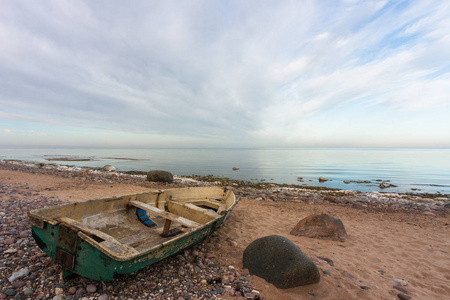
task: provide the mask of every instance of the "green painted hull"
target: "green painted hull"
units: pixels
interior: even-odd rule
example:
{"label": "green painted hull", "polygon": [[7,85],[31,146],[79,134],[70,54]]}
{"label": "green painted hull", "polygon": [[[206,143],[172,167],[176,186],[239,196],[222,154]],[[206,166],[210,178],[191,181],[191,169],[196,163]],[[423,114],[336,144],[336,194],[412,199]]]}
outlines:
{"label": "green painted hull", "polygon": [[77,236],[74,245],[75,251],[68,249],[66,245],[58,243],[58,239],[60,226],[47,224],[48,229],[42,229],[32,226],[32,232],[33,236],[42,250],[50,257],[54,260],[56,259],[55,254],[57,248],[63,249],[74,256],[75,263],[73,269],[65,268],[65,277],[75,273],[87,278],[106,281],[128,274],[155,263],[180,252],[199,243],[212,233],[217,226],[222,223],[224,218],[222,218],[215,222],[176,241],[170,242],[155,250],[128,261],[117,261],[103,253],[87,242]]}

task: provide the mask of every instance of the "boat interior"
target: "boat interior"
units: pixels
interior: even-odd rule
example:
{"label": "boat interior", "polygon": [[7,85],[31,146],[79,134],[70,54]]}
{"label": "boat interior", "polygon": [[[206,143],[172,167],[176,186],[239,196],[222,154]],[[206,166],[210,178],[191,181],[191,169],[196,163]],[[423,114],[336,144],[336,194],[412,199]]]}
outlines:
{"label": "boat interior", "polygon": [[[66,204],[30,212],[30,219],[35,226],[45,226],[45,222],[55,225],[59,223],[96,247],[107,254],[115,258],[127,257],[149,251],[154,248],[162,245],[166,242],[188,234],[221,217],[234,205],[236,198],[232,191],[218,187],[209,188],[192,188],[174,189],[145,193]],[[64,235],[66,230],[60,230],[59,235]],[[57,238],[62,241],[67,238],[62,236]]]}

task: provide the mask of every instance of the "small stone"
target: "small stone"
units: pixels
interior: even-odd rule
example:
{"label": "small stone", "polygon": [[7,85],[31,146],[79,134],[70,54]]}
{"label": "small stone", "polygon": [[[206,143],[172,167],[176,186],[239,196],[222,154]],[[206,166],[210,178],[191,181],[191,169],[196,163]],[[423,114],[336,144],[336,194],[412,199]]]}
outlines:
{"label": "small stone", "polygon": [[109,298],[110,297],[106,294],[103,294],[99,296],[98,299],[99,300],[108,300]]}
{"label": "small stone", "polygon": [[73,286],[69,288],[69,293],[73,295],[74,294],[76,293],[77,289],[75,286]]}
{"label": "small stone", "polygon": [[97,290],[97,286],[93,284],[89,284],[86,288],[86,291],[90,293],[95,293]]}
{"label": "small stone", "polygon": [[5,252],[4,250],[4,254],[10,254],[18,252],[17,251],[17,250],[13,248],[11,248],[7,249]]}
{"label": "small stone", "polygon": [[4,293],[8,296],[12,296],[16,294],[16,290],[13,288],[9,288],[5,290],[4,289]]}
{"label": "small stone", "polygon": [[56,287],[55,290],[55,294],[58,295],[62,295],[64,291],[63,290],[62,288],[58,287]]}
{"label": "small stone", "polygon": [[341,275],[344,275],[352,279],[353,279],[357,278],[352,274],[346,271],[345,271],[341,273],[343,274]]}
{"label": "small stone", "polygon": [[327,270],[323,271],[324,274],[331,276],[331,272],[328,268]]}
{"label": "small stone", "polygon": [[328,181],[328,179],[323,177],[319,177],[319,182],[324,182]]}
{"label": "small stone", "polygon": [[400,293],[397,295],[400,300],[408,300],[412,299],[412,297],[401,293]]}
{"label": "small stone", "polygon": [[26,285],[26,283],[25,282],[21,280],[16,280],[18,281],[14,281],[12,285],[13,285],[13,287],[17,289],[18,288],[20,288]]}
{"label": "small stone", "polygon": [[398,290],[403,293],[409,295],[410,293],[404,286],[400,285],[397,285],[393,287],[393,288]]}
{"label": "small stone", "polygon": [[6,244],[13,244],[14,243],[14,239],[12,238],[8,238],[4,240],[3,243]]}
{"label": "small stone", "polygon": [[32,291],[34,290],[28,287],[26,287],[23,291],[23,292],[25,296],[29,296],[33,294],[34,291]]}
{"label": "small stone", "polygon": [[226,287],[225,288],[225,295],[230,296],[234,296],[234,289],[232,287],[228,286]]}
{"label": "small stone", "polygon": [[398,285],[406,286],[408,285],[406,281],[401,279],[392,278],[391,281],[397,284]]}
{"label": "small stone", "polygon": [[8,279],[11,283],[12,282],[18,279],[28,276],[28,275],[30,272],[28,268],[24,268],[12,274]]}
{"label": "small stone", "polygon": [[63,300],[62,296],[60,295],[56,295],[51,299],[54,300]]}
{"label": "small stone", "polygon": [[230,246],[235,247],[239,246],[238,245],[238,243],[236,241],[232,240],[231,240],[228,242]]}
{"label": "small stone", "polygon": [[81,287],[77,289],[75,294],[78,296],[80,296],[86,293],[86,290],[82,287]]}
{"label": "small stone", "polygon": [[371,288],[367,286],[360,286],[361,289],[365,290],[369,290]]}

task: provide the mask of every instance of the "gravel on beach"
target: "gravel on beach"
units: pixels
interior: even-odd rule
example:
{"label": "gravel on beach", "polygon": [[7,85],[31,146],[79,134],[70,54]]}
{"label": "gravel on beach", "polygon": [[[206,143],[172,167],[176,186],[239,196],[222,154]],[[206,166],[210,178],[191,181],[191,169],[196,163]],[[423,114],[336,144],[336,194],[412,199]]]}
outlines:
{"label": "gravel on beach", "polygon": [[[222,265],[214,252],[227,237],[220,235],[220,230],[200,244],[177,255],[119,279],[107,282],[98,282],[80,277],[67,281],[61,279],[61,267],[39,249],[32,238],[27,212],[34,209],[61,204],[61,200],[55,197],[43,195],[27,184],[17,185],[0,183],[0,257],[0,299],[180,299],[218,299],[224,296],[259,299],[258,291],[254,290],[247,274],[242,274],[231,265]],[[301,188],[270,185],[263,189],[226,183],[234,187],[236,195],[262,201],[296,201],[314,204],[325,204],[342,205],[371,210],[409,210],[426,214],[444,214],[450,210],[450,200],[448,195],[419,195],[388,193],[363,193],[352,191],[322,190],[318,191]],[[217,184],[224,184],[223,182],[211,183],[198,181],[184,177],[175,177],[175,184],[166,184],[146,182],[144,175],[115,172],[103,172],[98,170],[0,160],[0,169],[80,179],[93,182],[134,184],[152,188],[168,188]]]}

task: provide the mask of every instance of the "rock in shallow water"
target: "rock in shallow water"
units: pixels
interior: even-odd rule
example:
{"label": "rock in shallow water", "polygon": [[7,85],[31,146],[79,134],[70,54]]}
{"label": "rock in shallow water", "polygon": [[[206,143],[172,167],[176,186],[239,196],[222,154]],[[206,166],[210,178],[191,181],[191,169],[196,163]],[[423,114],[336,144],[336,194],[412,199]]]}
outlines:
{"label": "rock in shallow water", "polygon": [[244,268],[248,268],[250,273],[260,277],[273,284],[278,288],[288,288],[316,283],[320,282],[320,274],[318,269],[314,262],[302,252],[298,246],[288,239],[284,237],[276,235],[272,235],[255,240],[244,250],[243,259]]}

